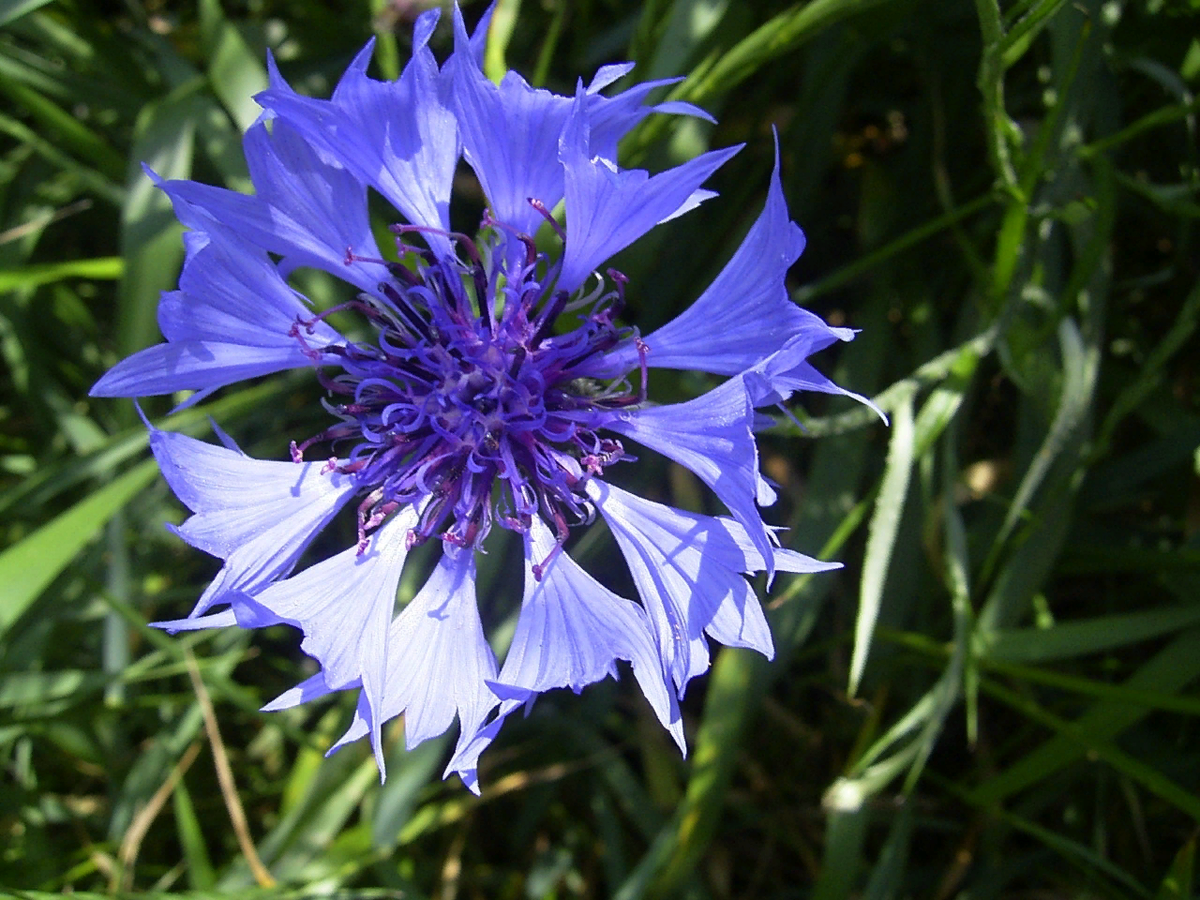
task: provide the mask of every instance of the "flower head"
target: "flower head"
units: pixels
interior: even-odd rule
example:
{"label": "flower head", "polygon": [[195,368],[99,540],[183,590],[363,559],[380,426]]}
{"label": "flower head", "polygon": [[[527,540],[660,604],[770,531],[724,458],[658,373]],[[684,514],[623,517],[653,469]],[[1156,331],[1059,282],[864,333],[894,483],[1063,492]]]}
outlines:
{"label": "flower head", "polygon": [[[689,310],[648,337],[621,323],[627,279],[604,262],[652,228],[713,196],[701,186],[738,148],[713,152],[657,174],[617,166],[616,142],[648,114],[708,116],[688,104],[643,102],[660,81],[602,95],[630,66],[607,66],[569,97],[534,88],[513,72],[495,85],[480,70],[487,20],[470,36],[455,9],[455,52],[440,66],[427,46],[439,13],[427,12],[416,22],[413,56],[395,83],[368,78],[370,44],[356,57],[328,101],[299,96],[270,65],[271,87],[257,97],[265,112],[243,140],[255,194],[154,177],[186,227],[186,258],[178,290],[163,295],[158,318],[166,341],[120,362],[93,387],[94,396],[134,396],[190,389],[189,404],[234,381],[294,368],[311,368],[328,395],[329,427],[291,444],[291,460],[255,461],[226,440],[223,447],[152,429],[151,446],[173,491],[193,514],[177,531],[186,542],[223,560],[223,567],[187,618],[159,624],[169,629],[290,624],[304,632],[302,648],[320,663],[320,672],[265,707],[278,710],[338,690],[359,689],[358,713],[341,743],[369,735],[382,771],[381,725],[403,713],[409,747],[460,722],[460,741],[449,767],[476,791],[476,760],[508,714],[553,687],[584,688],[628,663],[656,714],[683,748],[677,698],[709,664],[708,639],[773,655],[768,623],[744,575],[761,571],[814,572],[837,567],[780,547],[758,511],[775,497],[758,469],[755,408],[784,403],[796,389],[844,393],[805,361],[814,351],[853,336],[792,304],[783,283],[805,242],[785,208],[776,163],[765,208],[724,270]],[[486,641],[475,601],[475,553],[496,527],[523,535],[524,588],[515,636],[501,666]],[[688,467],[717,495],[732,517],[688,514],[628,493],[608,480],[629,461],[635,443]],[[606,589],[562,550],[573,528],[598,514],[607,522],[629,567],[640,603]],[[321,268],[354,286],[355,298],[334,309],[360,315],[369,337],[351,341],[290,286],[287,275],[299,266]],[[730,377],[718,387],[683,404],[656,405],[645,391],[649,367],[689,369]],[[452,232],[448,214],[452,179],[461,159],[475,171],[488,206],[475,235]],[[293,572],[315,535],[347,506],[357,518],[357,541],[335,555]],[[417,595],[396,614],[397,587],[410,549],[427,541],[441,544],[441,558]],[[369,188],[395,207],[394,252],[381,253],[367,218]],[[547,254],[532,237],[545,224],[561,238],[561,253]]]}

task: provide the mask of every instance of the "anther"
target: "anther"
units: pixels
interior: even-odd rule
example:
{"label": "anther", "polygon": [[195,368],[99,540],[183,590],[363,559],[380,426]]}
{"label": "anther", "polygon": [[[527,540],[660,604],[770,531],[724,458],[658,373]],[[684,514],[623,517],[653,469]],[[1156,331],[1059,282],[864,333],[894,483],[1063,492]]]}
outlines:
{"label": "anther", "polygon": [[527,198],[527,202],[538,212],[544,217],[561,240],[566,241],[566,234],[562,227],[553,216],[541,200],[534,198]]}
{"label": "anther", "polygon": [[648,361],[647,359],[650,348],[638,335],[635,339],[635,345],[638,351],[641,382],[639,397],[639,402],[645,403],[647,399],[648,369]]}

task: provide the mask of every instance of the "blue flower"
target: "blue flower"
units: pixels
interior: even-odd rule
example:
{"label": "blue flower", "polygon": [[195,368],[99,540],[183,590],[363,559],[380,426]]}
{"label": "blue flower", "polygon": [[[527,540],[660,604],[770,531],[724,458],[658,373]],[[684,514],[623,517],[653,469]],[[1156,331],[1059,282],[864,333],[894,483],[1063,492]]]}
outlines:
{"label": "blue flower", "polygon": [[[678,698],[709,665],[708,640],[774,654],[769,628],[745,575],[837,568],[782,548],[758,511],[775,497],[758,468],[756,408],[784,404],[798,389],[845,393],[806,362],[811,353],[851,336],[790,302],[784,276],[803,250],[804,236],[788,216],[775,164],[764,209],[725,269],[687,312],[646,337],[619,323],[627,279],[603,263],[654,227],[713,196],[701,186],[738,148],[711,152],[655,175],[615,164],[617,141],[650,113],[708,117],[688,103],[645,104],[654,81],[608,96],[600,92],[632,67],[608,65],[570,97],[535,89],[514,72],[495,85],[480,70],[487,20],[471,36],[456,9],[454,53],[440,66],[427,46],[439,14],[427,12],[416,23],[413,56],[395,83],[368,78],[370,44],[355,58],[328,101],[300,96],[270,67],[270,88],[258,96],[264,115],[245,135],[244,149],[256,193],[247,195],[188,181],[156,181],[189,231],[179,289],[163,295],[158,314],[165,341],[119,363],[92,388],[97,397],[193,391],[189,404],[232,382],[295,368],[312,368],[328,395],[329,427],[291,447],[291,460],[252,460],[222,435],[222,447],[151,428],[150,445],[172,490],[192,513],[176,533],[224,564],[187,619],[158,623],[169,630],[292,624],[321,670],[265,707],[281,709],[339,690],[359,689],[356,717],[339,745],[368,735],[383,773],[381,725],[402,713],[409,748],[460,723],[460,740],[448,768],[477,792],[476,761],[507,715],[554,687],[581,690],[627,663],[661,722],[684,749]],[[475,600],[475,553],[496,526],[524,537],[524,588],[515,634],[501,666],[485,638]],[[659,453],[695,472],[729,510],[730,518],[690,514],[628,493],[607,480],[630,456],[630,444]],[[641,603],[611,593],[562,551],[572,529],[601,515],[627,563]],[[353,285],[355,298],[337,308],[359,314],[372,337],[354,341],[339,333],[287,280],[296,267],[319,268]],[[696,370],[728,378],[720,386],[683,404],[656,405],[644,392],[650,367]],[[476,237],[451,232],[448,203],[460,160],[472,167],[488,200]],[[293,572],[319,530],[353,503],[358,540],[340,553]],[[397,616],[394,605],[407,554],[425,541],[439,541],[443,552],[427,582]],[[367,217],[368,189],[395,208],[394,253],[381,253]],[[530,237],[546,224],[561,237],[561,253],[547,254]]]}

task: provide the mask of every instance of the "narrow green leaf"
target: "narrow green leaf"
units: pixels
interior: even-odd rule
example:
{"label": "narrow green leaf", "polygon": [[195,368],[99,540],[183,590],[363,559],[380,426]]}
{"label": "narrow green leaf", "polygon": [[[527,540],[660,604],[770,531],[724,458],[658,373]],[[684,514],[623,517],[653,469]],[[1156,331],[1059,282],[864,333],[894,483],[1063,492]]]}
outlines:
{"label": "narrow green leaf", "polygon": [[170,202],[144,173],[140,166],[147,165],[163,179],[187,178],[191,171],[194,136],[204,106],[195,93],[204,83],[197,78],[161,100],[144,108],[138,120],[129,179],[128,200],[122,211],[121,248],[127,264],[119,288],[118,334],[121,338],[120,352],[125,355],[152,344],[157,336],[156,308],[160,293],[174,285],[182,257],[181,228],[175,219]]}
{"label": "narrow green leaf", "polygon": [[761,677],[766,661],[749,651],[728,648],[721,653],[711,673],[703,720],[695,741],[692,757],[692,773],[684,798],[669,823],[658,833],[649,850],[615,893],[614,900],[635,900],[647,896],[674,896],[694,873],[697,864],[707,849],[718,824],[726,790],[733,771],[738,749],[753,705],[746,700]]}
{"label": "narrow green leaf", "polygon": [[912,392],[899,398],[892,423],[892,435],[881,485],[869,527],[859,598],[859,606],[855,629],[855,639],[850,668],[848,692],[853,695],[857,692],[870,650],[883,596],[888,571],[910,482],[915,445],[915,429]]}
{"label": "narrow green leaf", "polygon": [[111,517],[156,477],[158,469],[154,460],[146,460],[5,551],[0,556],[0,585],[4,586],[0,599],[0,638],[29,609],[53,579],[65,569],[84,546],[97,535]]}
{"label": "narrow green leaf", "polygon": [[395,846],[401,831],[410,818],[416,806],[418,795],[435,776],[444,761],[449,742],[448,736],[443,736],[427,741],[410,751],[406,750],[402,742],[397,742],[388,759],[388,779],[380,791],[371,825],[372,846],[377,849]]}
{"label": "narrow green leaf", "polygon": [[1162,773],[1156,766],[1147,763],[1096,735],[1095,730],[1067,721],[1048,712],[1035,702],[996,683],[985,681],[981,686],[986,693],[1001,700],[1031,720],[1055,731],[1061,739],[1075,744],[1081,752],[1103,761],[1144,788],[1187,814],[1200,824],[1200,798]]}
{"label": "narrow green leaf", "polygon": [[1000,815],[1005,822],[1037,839],[1068,860],[1080,862],[1104,874],[1129,890],[1137,897],[1148,897],[1150,892],[1127,872],[1090,847],[1029,820],[1006,811],[1000,811]]}
{"label": "narrow green leaf", "polygon": [[110,179],[95,169],[80,163],[18,120],[0,113],[0,131],[7,134],[18,142],[28,145],[36,153],[52,165],[74,176],[83,187],[92,192],[98,197],[116,206],[120,206],[124,201],[124,191]]}
{"label": "narrow green leaf", "polygon": [[254,95],[268,88],[268,80],[263,60],[249,48],[238,29],[224,16],[219,0],[200,0],[200,17],[201,31],[209,58],[208,76],[214,92],[242,132],[251,126],[261,113],[261,109],[253,99]]}
{"label": "narrow green leaf", "polygon": [[0,79],[0,88],[25,109],[64,147],[78,158],[88,160],[107,178],[116,181],[122,177],[125,169],[124,159],[109,143],[106,139],[85,125],[76,117],[37,91],[18,82]]}
{"label": "narrow green leaf", "polygon": [[[1050,429],[1032,461],[1010,505],[1003,524],[995,540],[993,552],[999,552],[1020,520],[1024,517],[1035,494],[1049,473],[1054,462],[1070,443],[1072,437],[1083,422],[1090,403],[1095,373],[1095,365],[1090,366],[1087,352],[1078,328],[1070,318],[1064,318],[1059,327],[1059,337],[1062,354],[1063,383],[1058,408]],[[985,572],[991,567],[985,565]]]}
{"label": "narrow green leaf", "polygon": [[861,896],[862,900],[888,900],[898,895],[897,885],[902,884],[907,864],[913,828],[913,803],[909,802],[901,807],[891,827],[887,838],[871,871],[867,885]]}
{"label": "narrow green leaf", "polygon": [[103,258],[70,260],[62,262],[39,264],[7,269],[0,269],[0,293],[23,288],[27,289],[62,280],[75,278],[95,280],[116,280],[122,277],[125,263],[121,257],[101,257]]}
{"label": "narrow green leaf", "polygon": [[[836,23],[850,17],[864,13],[889,0],[813,0],[807,3],[796,4],[764,23],[724,54],[708,65],[702,64],[668,95],[670,99],[699,103],[717,95],[723,95],[775,59],[796,49]],[[630,149],[634,154],[659,141],[673,125],[666,116],[648,118],[632,136]]]}
{"label": "narrow green leaf", "polygon": [[498,84],[508,69],[505,56],[514,31],[521,6],[521,0],[498,0],[494,7],[488,33],[488,38],[484,60],[484,71],[488,79]]}
{"label": "narrow green leaf", "polygon": [[[1009,796],[1039,783],[1086,754],[1088,747],[1109,742],[1151,712],[1151,707],[1120,701],[1101,701],[1073,722],[1073,737],[1057,735],[1030,752],[1005,770],[990,778],[973,792],[972,801],[984,806],[994,806]],[[1124,683],[1125,687],[1141,691],[1176,692],[1200,676],[1200,630],[1193,629],[1181,635],[1147,662]],[[1086,738],[1087,743],[1081,742],[1080,736]]]}
{"label": "narrow green leaf", "polygon": [[0,0],[0,28],[52,2],[52,0]]}
{"label": "narrow green leaf", "polygon": [[1036,36],[1049,22],[1052,16],[1062,8],[1067,0],[1039,0],[1027,14],[1014,23],[1001,41],[999,49],[1003,69],[1009,69],[1018,62],[1027,50]]}
{"label": "narrow green leaf", "polygon": [[203,828],[197,816],[184,779],[180,779],[176,784],[173,794],[173,805],[176,828],[186,864],[188,880],[192,887],[199,890],[207,890],[215,886],[216,878],[203,834]]}
{"label": "narrow green leaf", "polygon": [[820,874],[811,894],[812,900],[843,900],[855,896],[863,861],[864,851],[870,814],[867,808],[861,805],[845,809],[831,806],[830,791],[823,802],[827,810],[824,852]]}
{"label": "narrow green leaf", "polygon": [[687,70],[691,57],[712,35],[723,19],[730,4],[730,0],[676,0],[672,5],[661,36],[647,70],[639,76],[648,80],[670,77]]}
{"label": "narrow green leaf", "polygon": [[20,706],[30,706],[65,698],[83,696],[101,690],[109,679],[104,674],[80,670],[60,670],[49,672],[17,672],[0,676],[0,708],[10,708]]}
{"label": "narrow green leaf", "polygon": [[1097,617],[1083,621],[1060,623],[1049,629],[1028,628],[999,630],[979,637],[976,649],[980,656],[992,660],[1027,663],[1066,659],[1114,649],[1164,635],[1200,623],[1200,603]]}
{"label": "narrow green leaf", "polygon": [[1192,837],[1180,849],[1176,855],[1168,872],[1164,878],[1154,900],[1188,900],[1193,897],[1194,875],[1194,863],[1196,844],[1196,838]]}

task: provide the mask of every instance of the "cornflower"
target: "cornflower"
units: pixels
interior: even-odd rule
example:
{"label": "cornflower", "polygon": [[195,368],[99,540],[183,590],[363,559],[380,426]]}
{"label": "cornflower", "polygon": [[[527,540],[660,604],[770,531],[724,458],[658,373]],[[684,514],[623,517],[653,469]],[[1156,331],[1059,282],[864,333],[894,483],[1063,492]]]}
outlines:
{"label": "cornflower", "polygon": [[[838,567],[783,548],[758,511],[776,498],[758,467],[756,407],[780,406],[799,389],[847,394],[807,363],[808,355],[852,335],[791,303],[784,277],[805,246],[802,231],[788,219],[776,161],[764,208],[728,264],[689,310],[646,337],[620,322],[627,278],[603,263],[656,226],[715,196],[700,185],[740,147],[711,152],[657,174],[616,165],[617,141],[650,113],[710,117],[689,103],[644,103],[662,81],[645,82],[610,96],[601,93],[633,66],[607,65],[570,97],[534,88],[513,71],[495,85],[481,71],[488,17],[470,35],[456,7],[453,54],[440,66],[428,46],[439,11],[426,12],[415,23],[412,57],[394,83],[367,77],[372,44],[360,51],[327,101],[293,92],[269,58],[270,87],[256,97],[265,112],[243,137],[253,196],[188,181],[156,181],[188,230],[179,289],[162,295],[158,318],[165,341],[123,360],[98,381],[92,395],[127,397],[192,390],[188,405],[233,382],[295,368],[311,368],[327,393],[331,425],[291,447],[290,460],[251,459],[218,429],[221,446],[150,427],[150,445],[168,484],[192,514],[175,533],[224,563],[187,618],[156,624],[169,630],[292,624],[321,670],[263,708],[278,711],[342,689],[360,691],[354,720],[333,749],[367,735],[384,776],[382,723],[402,714],[408,749],[460,722],[459,740],[447,768],[478,793],[477,760],[508,715],[554,687],[581,690],[627,663],[659,720],[685,750],[679,701],[689,681],[709,668],[708,640],[774,655],[768,623],[745,575],[818,572]],[[501,666],[486,639],[476,604],[476,554],[496,526],[522,535],[525,584],[514,636]],[[608,480],[632,457],[628,443],[661,454],[694,472],[729,510],[729,517],[686,512],[637,496]],[[572,529],[600,514],[628,565],[641,603],[613,594],[563,551]],[[655,366],[729,376],[721,385],[687,402],[659,405],[646,395],[647,371]],[[475,172],[488,204],[475,237],[451,230],[448,211],[455,172],[462,159]],[[319,312],[287,280],[299,266],[324,270],[354,287],[354,300]],[[317,534],[346,507],[354,507],[358,538],[342,552],[293,571]],[[434,540],[442,552],[425,584],[397,615],[397,590],[410,550]],[[391,257],[380,252],[368,218],[368,188],[396,209]],[[352,341],[329,324],[332,312],[358,313],[371,338]],[[545,224],[561,239],[561,253],[544,252],[532,237]]]}

